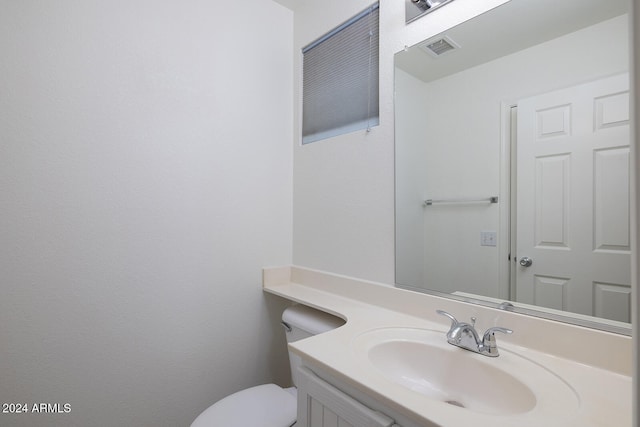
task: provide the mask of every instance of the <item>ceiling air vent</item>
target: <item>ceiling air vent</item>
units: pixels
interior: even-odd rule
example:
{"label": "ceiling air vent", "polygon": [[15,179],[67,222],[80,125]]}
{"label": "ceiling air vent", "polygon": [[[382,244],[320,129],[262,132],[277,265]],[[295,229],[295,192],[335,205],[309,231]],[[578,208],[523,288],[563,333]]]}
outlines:
{"label": "ceiling air vent", "polygon": [[436,58],[446,53],[459,48],[460,46],[447,36],[434,41],[430,41],[426,43],[421,46],[424,50],[432,56]]}

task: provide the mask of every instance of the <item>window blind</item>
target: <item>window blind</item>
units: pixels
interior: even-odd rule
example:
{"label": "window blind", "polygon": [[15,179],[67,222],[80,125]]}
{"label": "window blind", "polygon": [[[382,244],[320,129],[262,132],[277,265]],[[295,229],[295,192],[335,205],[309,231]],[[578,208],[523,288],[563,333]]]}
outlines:
{"label": "window blind", "polygon": [[378,91],[379,49],[379,4],[376,3],[309,45],[303,49],[303,118],[302,143],[305,144],[338,135],[379,125],[379,95]]}

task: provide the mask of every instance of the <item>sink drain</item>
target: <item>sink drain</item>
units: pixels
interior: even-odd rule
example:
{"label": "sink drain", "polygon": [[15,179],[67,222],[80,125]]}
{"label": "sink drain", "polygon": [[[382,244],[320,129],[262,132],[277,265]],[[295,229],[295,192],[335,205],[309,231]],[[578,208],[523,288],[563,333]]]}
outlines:
{"label": "sink drain", "polygon": [[465,408],[465,406],[461,403],[455,400],[446,400],[445,403],[455,406],[463,408]]}

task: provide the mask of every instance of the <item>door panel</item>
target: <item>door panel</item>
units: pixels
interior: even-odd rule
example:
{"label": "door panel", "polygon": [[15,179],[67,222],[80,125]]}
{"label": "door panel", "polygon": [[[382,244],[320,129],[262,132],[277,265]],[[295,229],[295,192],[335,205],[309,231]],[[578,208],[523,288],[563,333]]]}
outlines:
{"label": "door panel", "polygon": [[515,253],[516,261],[526,256],[534,259],[531,267],[523,267],[516,262],[516,301],[628,322],[630,318],[630,199],[629,106],[628,75],[624,74],[521,100],[517,106],[517,202],[517,243]]}

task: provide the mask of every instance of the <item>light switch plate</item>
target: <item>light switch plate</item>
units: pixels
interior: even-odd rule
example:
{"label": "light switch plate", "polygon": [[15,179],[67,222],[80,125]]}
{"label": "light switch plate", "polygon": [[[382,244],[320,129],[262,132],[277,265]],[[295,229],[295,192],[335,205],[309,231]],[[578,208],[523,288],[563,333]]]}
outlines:
{"label": "light switch plate", "polygon": [[497,246],[497,232],[493,231],[482,231],[481,234],[481,243],[480,241],[481,246]]}

